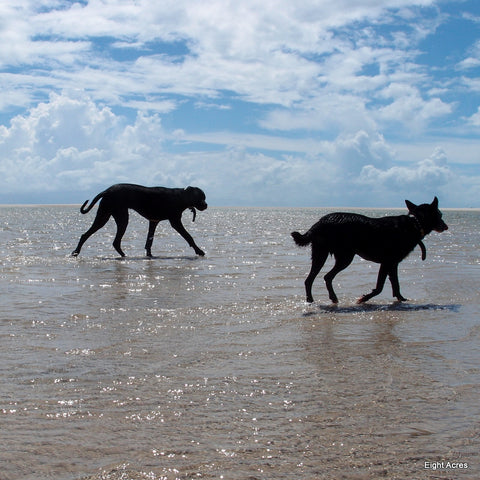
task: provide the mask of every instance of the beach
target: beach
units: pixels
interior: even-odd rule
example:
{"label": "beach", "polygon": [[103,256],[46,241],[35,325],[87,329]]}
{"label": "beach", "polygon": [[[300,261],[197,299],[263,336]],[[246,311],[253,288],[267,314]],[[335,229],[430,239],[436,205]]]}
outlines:
{"label": "beach", "polygon": [[[394,302],[388,283],[381,295],[360,306],[355,300],[374,287],[379,266],[356,258],[350,267],[337,276],[334,284],[340,304],[330,304],[321,273],[314,284],[314,304],[306,304],[303,282],[310,268],[310,250],[297,247],[290,237],[291,230],[305,231],[331,208],[209,208],[192,223],[190,214],[184,213],[184,225],[207,255],[199,258],[166,221],[159,225],[152,249],[153,258],[144,257],[147,221],[133,214],[122,244],[127,256],[120,259],[111,245],[115,231],[113,221],[89,239],[78,258],[69,256],[82,233],[90,226],[94,215],[80,215],[77,206],[5,206],[0,208],[0,294],[0,361],[1,480],[208,479],[470,479],[479,478],[480,341],[479,210],[446,210],[443,216],[450,230],[426,236],[427,258],[422,261],[419,247],[398,267],[404,302]],[[401,211],[358,211],[374,216],[405,213]]]}

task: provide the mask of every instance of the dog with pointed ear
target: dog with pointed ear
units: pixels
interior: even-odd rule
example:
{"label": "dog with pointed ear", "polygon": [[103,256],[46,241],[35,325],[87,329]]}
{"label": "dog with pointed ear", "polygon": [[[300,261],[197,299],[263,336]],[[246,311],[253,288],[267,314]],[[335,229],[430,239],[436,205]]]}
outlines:
{"label": "dog with pointed ear", "polygon": [[390,216],[376,218],[349,212],[336,212],[325,215],[304,234],[297,231],[290,233],[296,244],[303,247],[311,244],[312,254],[312,262],[310,272],[305,280],[306,302],[313,302],[312,289],[313,282],[321,270],[329,255],[335,256],[335,265],[324,277],[330,300],[337,304],[338,299],[333,287],[333,281],[337,274],[349,266],[356,255],[380,265],[376,286],[371,292],[362,296],[358,301],[364,303],[382,292],[386,279],[390,280],[393,295],[399,301],[407,300],[401,295],[398,274],[398,265],[418,244],[422,250],[422,259],[427,255],[422,239],[433,230],[441,233],[449,228],[442,219],[442,214],[438,208],[438,200],[436,196],[431,204],[425,203],[418,206],[408,200],[404,201],[409,211],[408,215]]}
{"label": "dog with pointed ear", "polygon": [[442,214],[438,207],[439,202],[436,196],[431,204],[423,204],[418,206],[409,200],[405,200],[409,213],[416,221],[420,229],[422,238],[433,230],[440,233],[448,229],[448,227],[442,219]]}

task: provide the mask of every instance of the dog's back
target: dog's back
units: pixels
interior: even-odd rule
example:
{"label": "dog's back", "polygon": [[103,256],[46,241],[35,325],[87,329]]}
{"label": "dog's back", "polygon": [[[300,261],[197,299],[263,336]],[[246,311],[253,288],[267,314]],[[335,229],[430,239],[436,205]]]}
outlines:
{"label": "dog's back", "polygon": [[412,251],[418,242],[418,230],[407,215],[374,218],[354,213],[339,212],[329,214],[321,218],[305,235],[313,243],[327,250],[331,255],[345,251],[357,254],[368,260],[380,263],[387,261],[400,261]]}
{"label": "dog's back", "polygon": [[151,219],[162,220],[179,217],[182,211],[188,208],[195,207],[201,210],[206,209],[205,195],[203,191],[195,187],[180,188],[154,187],[149,187],[133,184],[122,183],[113,185],[101,193],[103,206],[111,211],[133,209],[146,218]]}

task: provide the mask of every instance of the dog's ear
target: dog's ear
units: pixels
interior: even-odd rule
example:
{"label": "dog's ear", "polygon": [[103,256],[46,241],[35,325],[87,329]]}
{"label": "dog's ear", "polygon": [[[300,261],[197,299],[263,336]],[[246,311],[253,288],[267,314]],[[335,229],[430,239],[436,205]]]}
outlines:
{"label": "dog's ear", "polygon": [[196,188],[191,186],[189,186],[184,189],[187,194],[189,199],[193,202],[196,197],[197,193],[196,191]]}
{"label": "dog's ear", "polygon": [[414,212],[416,210],[417,206],[408,200],[405,200],[406,205],[409,211],[410,212]]}
{"label": "dog's ear", "polygon": [[438,209],[438,198],[435,196],[433,201],[431,205],[435,208]]}

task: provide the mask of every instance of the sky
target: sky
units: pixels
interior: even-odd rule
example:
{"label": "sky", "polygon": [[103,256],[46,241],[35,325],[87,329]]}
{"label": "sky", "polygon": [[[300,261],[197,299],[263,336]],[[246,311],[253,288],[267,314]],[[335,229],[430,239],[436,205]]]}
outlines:
{"label": "sky", "polygon": [[404,199],[423,204],[438,196],[441,207],[480,207],[480,1],[474,0],[259,0],[90,0],[0,0],[0,203],[81,203],[114,183],[124,182],[172,187],[198,186],[205,191],[209,205],[254,206],[331,206],[404,207]]}

